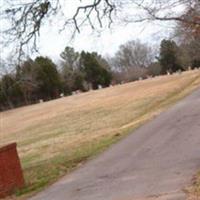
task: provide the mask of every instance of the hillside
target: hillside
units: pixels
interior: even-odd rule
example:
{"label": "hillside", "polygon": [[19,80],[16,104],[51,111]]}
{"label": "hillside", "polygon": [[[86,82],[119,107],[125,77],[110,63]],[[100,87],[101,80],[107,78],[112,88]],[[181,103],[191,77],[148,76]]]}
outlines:
{"label": "hillside", "polygon": [[18,193],[37,190],[50,183],[69,171],[90,157],[95,155],[133,130],[146,121],[155,116],[175,102],[191,92],[196,88],[200,86],[200,71],[183,72],[181,75],[177,74],[169,76],[162,76],[146,80],[129,83],[95,91],[92,91],[43,103],[16,109],[0,113],[1,117],[0,142],[0,146],[12,142],[18,142],[18,149],[24,170],[27,186],[25,190]]}

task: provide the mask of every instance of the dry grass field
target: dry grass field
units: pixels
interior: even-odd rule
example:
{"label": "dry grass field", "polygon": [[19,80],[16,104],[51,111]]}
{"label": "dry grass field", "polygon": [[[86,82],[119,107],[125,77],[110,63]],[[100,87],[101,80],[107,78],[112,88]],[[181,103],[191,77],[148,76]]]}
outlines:
{"label": "dry grass field", "polygon": [[108,88],[67,97],[39,104],[24,107],[0,113],[0,146],[12,142],[18,142],[18,149],[24,171],[27,187],[22,191],[16,193],[20,194],[32,191],[37,191],[55,180],[83,162],[100,152],[148,120],[152,118],[183,97],[188,94],[196,88],[200,86],[200,71],[183,72],[181,75],[177,74],[169,76],[162,76],[151,79],[129,83]]}

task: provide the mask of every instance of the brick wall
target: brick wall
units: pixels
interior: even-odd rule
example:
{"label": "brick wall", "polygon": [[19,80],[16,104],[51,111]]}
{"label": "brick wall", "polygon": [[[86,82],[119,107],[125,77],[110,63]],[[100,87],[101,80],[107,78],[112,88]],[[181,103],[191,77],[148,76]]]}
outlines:
{"label": "brick wall", "polygon": [[24,180],[22,172],[19,158],[17,152],[16,145],[17,147],[16,143],[13,143],[11,144],[0,148],[0,198],[4,197],[9,194],[13,192],[14,190],[18,188],[22,188],[24,185]]}

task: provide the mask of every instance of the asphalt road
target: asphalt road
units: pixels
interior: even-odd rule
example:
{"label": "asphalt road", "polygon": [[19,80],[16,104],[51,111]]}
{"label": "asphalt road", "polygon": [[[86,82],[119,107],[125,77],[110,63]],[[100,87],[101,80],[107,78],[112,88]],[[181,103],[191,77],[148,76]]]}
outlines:
{"label": "asphalt road", "polygon": [[187,198],[181,190],[189,185],[193,176],[200,168],[200,89],[199,89],[167,111],[163,113],[150,122],[140,128],[117,144],[112,146],[109,150],[105,152],[79,169],[73,172],[34,197],[29,200],[121,200],[150,199],[148,198],[167,200],[181,200]]}

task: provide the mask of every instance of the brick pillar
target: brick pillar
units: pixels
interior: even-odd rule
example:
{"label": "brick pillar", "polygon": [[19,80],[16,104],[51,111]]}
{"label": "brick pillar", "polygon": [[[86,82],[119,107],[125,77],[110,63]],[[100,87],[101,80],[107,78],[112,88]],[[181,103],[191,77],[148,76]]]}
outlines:
{"label": "brick pillar", "polygon": [[24,180],[20,162],[17,151],[16,146],[17,146],[16,143],[13,143],[6,146],[0,148],[0,198],[5,197],[5,196],[10,194],[16,189],[22,188],[24,185]]}

